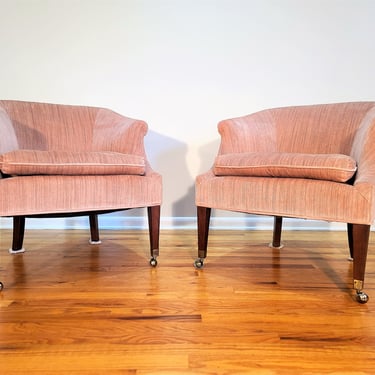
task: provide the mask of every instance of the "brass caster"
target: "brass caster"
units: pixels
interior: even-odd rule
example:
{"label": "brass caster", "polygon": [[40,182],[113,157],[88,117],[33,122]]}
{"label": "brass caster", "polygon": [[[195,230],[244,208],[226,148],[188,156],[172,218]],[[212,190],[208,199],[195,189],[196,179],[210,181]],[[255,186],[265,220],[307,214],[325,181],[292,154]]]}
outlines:
{"label": "brass caster", "polygon": [[362,304],[364,304],[368,302],[369,298],[369,296],[365,293],[362,291],[358,291],[356,292],[356,296],[357,302],[358,302]]}
{"label": "brass caster", "polygon": [[150,264],[152,267],[156,267],[157,265],[157,259],[154,257],[153,256],[150,260]]}
{"label": "brass caster", "polygon": [[204,261],[203,258],[197,258],[194,263],[194,267],[197,269],[202,269],[204,265]]}

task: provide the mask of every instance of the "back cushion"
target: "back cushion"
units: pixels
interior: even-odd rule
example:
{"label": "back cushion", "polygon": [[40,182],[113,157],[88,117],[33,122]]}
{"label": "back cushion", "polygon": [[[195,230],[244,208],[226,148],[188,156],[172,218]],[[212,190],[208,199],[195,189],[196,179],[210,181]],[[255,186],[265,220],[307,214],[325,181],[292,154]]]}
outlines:
{"label": "back cushion", "polygon": [[360,126],[367,112],[375,106],[375,102],[355,102],[351,103],[345,103],[299,106],[268,109],[249,115],[219,122],[219,130],[222,139],[219,154],[253,152],[281,152],[288,153],[337,154],[350,155],[354,138],[357,130]]}
{"label": "back cushion", "polygon": [[18,138],[19,148],[24,149],[74,151],[74,150],[87,151],[91,150],[93,130],[97,109],[89,107],[63,105],[43,103],[4,101],[0,103],[6,110],[11,119]]}
{"label": "back cushion", "polygon": [[361,123],[365,115],[374,105],[374,103],[364,102],[358,102],[356,103],[344,103],[303,106],[275,109],[271,110],[272,116],[276,125],[276,134],[277,152],[313,153],[350,154],[353,141],[355,134]]}

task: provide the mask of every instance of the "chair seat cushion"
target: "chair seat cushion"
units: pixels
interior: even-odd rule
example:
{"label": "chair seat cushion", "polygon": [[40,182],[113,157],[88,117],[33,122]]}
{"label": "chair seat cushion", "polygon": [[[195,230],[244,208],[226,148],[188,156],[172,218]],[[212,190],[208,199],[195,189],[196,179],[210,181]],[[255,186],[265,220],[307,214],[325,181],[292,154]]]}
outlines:
{"label": "chair seat cushion", "polygon": [[113,175],[117,174],[134,175],[143,175],[145,172],[145,161],[143,157],[136,155],[131,155],[112,152],[75,152],[53,151],[25,150],[16,150],[4,154],[0,156],[0,164],[1,170],[4,174],[15,175]]}
{"label": "chair seat cushion", "polygon": [[357,168],[356,161],[352,158],[346,155],[338,154],[308,154],[296,153],[259,152],[255,153],[239,153],[225,154],[217,156],[214,166],[214,174],[218,176],[242,176],[265,177],[279,177],[302,178],[307,178],[340,182],[345,182],[352,178]]}

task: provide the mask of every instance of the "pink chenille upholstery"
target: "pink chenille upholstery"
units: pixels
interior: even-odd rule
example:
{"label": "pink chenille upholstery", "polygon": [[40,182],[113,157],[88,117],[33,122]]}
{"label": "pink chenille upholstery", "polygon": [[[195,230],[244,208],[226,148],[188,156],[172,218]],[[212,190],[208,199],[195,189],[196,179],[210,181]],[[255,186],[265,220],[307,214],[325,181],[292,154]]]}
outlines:
{"label": "pink chenille upholstery", "polygon": [[[98,235],[95,231],[96,214],[133,208],[148,207],[151,242],[151,256],[156,257],[158,253],[160,210],[162,195],[162,183],[161,176],[153,171],[147,160],[144,148],[144,137],[147,132],[147,126],[145,122],[125,117],[110,110],[102,108],[4,100],[0,102],[0,209],[0,216],[14,217],[17,228],[23,236],[22,220],[27,216],[72,215],[89,215],[92,226],[93,242],[99,242]],[[22,241],[14,239],[12,247],[13,251],[21,251]]]}
{"label": "pink chenille upholstery", "polygon": [[[277,108],[265,110],[246,116],[223,121],[219,123],[218,128],[221,138],[221,145],[214,165],[209,171],[196,178],[196,204],[198,208],[198,220],[199,264],[203,264],[203,260],[206,256],[208,229],[211,208],[255,214],[275,216],[275,231],[281,231],[281,217],[299,218],[348,223],[350,249],[354,259],[354,278],[357,291],[363,283],[369,231],[375,217],[375,102],[354,102],[344,103]],[[319,154],[318,158],[337,159],[334,163],[348,170],[348,176],[342,176],[343,182],[333,181],[323,169],[309,178],[303,173],[288,177],[288,173],[270,176],[266,174],[275,171],[262,167],[263,176],[254,172],[256,168],[244,169],[244,165],[256,162],[263,154],[267,162],[282,159],[284,168],[288,168],[288,159],[292,165],[295,160],[307,162],[315,154]],[[280,237],[276,232],[275,242],[278,246]],[[223,170],[223,166],[230,166],[234,167]],[[345,160],[343,165],[337,158]]]}

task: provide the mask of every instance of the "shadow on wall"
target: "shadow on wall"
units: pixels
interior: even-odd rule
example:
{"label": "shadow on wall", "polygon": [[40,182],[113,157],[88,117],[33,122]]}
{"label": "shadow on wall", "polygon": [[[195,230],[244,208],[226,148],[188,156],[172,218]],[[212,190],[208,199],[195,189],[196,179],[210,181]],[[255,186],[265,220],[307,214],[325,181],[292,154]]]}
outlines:
{"label": "shadow on wall", "polygon": [[200,164],[199,173],[200,174],[207,172],[213,165],[216,157],[217,156],[220,144],[220,140],[219,138],[215,140],[200,147],[198,151],[200,160]]}
{"label": "shadow on wall", "polygon": [[[185,194],[173,204],[173,215],[179,217],[188,217],[193,218],[195,226],[196,216],[195,193],[195,176],[206,172],[212,167],[219,148],[220,142],[219,138],[211,142],[207,143],[202,146],[198,148],[198,152],[199,168],[195,169],[197,170],[196,174],[191,179],[191,183],[188,188]],[[188,225],[194,223],[185,223]]]}
{"label": "shadow on wall", "polygon": [[163,181],[163,195],[162,216],[171,217],[173,227],[179,224],[179,218],[192,216],[195,211],[194,206],[194,188],[193,179],[188,170],[186,158],[188,149],[187,144],[175,139],[150,130],[149,130],[145,140],[146,153],[153,169],[162,175]]}
{"label": "shadow on wall", "polygon": [[196,172],[192,173],[189,169],[187,161],[188,145],[180,141],[150,130],[145,140],[146,152],[152,166],[157,172],[162,174],[163,178],[163,188],[164,202],[162,208],[162,215],[171,217],[171,226],[176,227],[183,225],[192,225],[189,220],[193,219],[195,224],[196,213],[195,198],[195,174],[205,173],[213,164],[219,145],[219,139],[206,144],[198,149],[198,157],[199,167]]}
{"label": "shadow on wall", "polygon": [[[199,163],[199,167],[197,170],[197,175],[207,172],[213,165],[215,158],[217,154],[220,142],[220,138],[216,140],[205,144],[198,149]],[[187,214],[185,216],[196,218],[195,191],[195,180],[196,176],[193,176],[193,180],[191,185],[190,185],[186,194],[173,205],[173,212],[183,212]]]}

